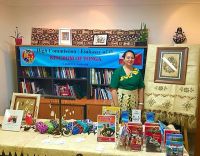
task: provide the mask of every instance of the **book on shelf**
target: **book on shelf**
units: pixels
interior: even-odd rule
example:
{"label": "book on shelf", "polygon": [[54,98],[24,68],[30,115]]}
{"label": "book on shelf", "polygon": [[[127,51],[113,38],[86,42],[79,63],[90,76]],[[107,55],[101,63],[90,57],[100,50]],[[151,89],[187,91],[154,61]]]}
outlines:
{"label": "book on shelf", "polygon": [[90,68],[90,74],[91,84],[96,84],[101,85],[99,84],[108,85],[110,84],[111,76],[113,72],[113,69],[96,69],[92,68],[91,70]]}
{"label": "book on shelf", "polygon": [[24,77],[40,78],[45,78],[49,76],[49,73],[48,73],[46,68],[44,67],[22,67],[21,70],[21,75]]}
{"label": "book on shelf", "polygon": [[98,115],[97,118],[97,141],[100,142],[115,142],[116,136],[116,119],[115,115]]}
{"label": "book on shelf", "polygon": [[94,88],[96,87],[92,87],[91,91],[93,92],[91,94],[94,99],[101,99],[108,100],[112,99],[112,96],[110,91],[107,87],[103,88],[99,87]]}

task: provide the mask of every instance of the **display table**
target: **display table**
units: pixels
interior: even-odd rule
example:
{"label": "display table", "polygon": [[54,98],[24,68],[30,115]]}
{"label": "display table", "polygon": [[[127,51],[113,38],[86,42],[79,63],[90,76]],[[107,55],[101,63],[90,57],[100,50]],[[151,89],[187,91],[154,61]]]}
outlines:
{"label": "display table", "polygon": [[[147,156],[165,156],[165,153],[161,153],[145,152],[145,150],[137,152],[129,151],[122,151],[115,148],[115,143],[103,142],[97,142],[96,135],[92,134],[88,135],[89,134],[80,134],[67,137],[61,136],[63,137],[56,138],[52,135],[48,134],[41,134],[33,130],[25,131],[21,130],[20,132],[6,131],[0,129],[0,154],[4,151],[7,156],[10,152],[13,156],[15,153],[20,156],[21,152],[25,156],[29,155],[30,156],[35,156],[33,155],[42,156],[76,156],[77,154],[81,154],[84,156],[94,156],[98,155],[113,156],[115,155],[120,156]],[[184,156],[189,156],[186,151]]]}

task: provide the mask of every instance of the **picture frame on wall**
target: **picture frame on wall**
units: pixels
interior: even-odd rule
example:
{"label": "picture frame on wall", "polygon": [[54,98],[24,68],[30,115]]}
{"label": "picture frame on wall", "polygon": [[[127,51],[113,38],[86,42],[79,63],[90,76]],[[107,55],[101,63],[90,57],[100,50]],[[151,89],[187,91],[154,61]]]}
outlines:
{"label": "picture frame on wall", "polygon": [[3,120],[2,127],[3,130],[18,131],[20,131],[20,129],[22,122],[23,112],[25,111],[21,110],[16,110],[6,109]]}
{"label": "picture frame on wall", "polygon": [[185,82],[187,67],[188,54],[189,48],[187,47],[158,47],[157,50],[155,67],[154,82],[157,83],[177,84],[183,85]]}
{"label": "picture frame on wall", "polygon": [[59,45],[72,45],[72,38],[71,29],[65,28],[60,28],[59,31]]}
{"label": "picture frame on wall", "polygon": [[10,109],[17,110],[22,110],[24,111],[23,118],[24,119],[27,114],[31,115],[34,119],[37,119],[39,110],[40,98],[40,94],[36,94],[20,93],[13,93],[12,98]]}
{"label": "picture frame on wall", "polygon": [[94,34],[93,41],[93,45],[96,46],[106,46],[107,44],[107,42],[108,34]]}

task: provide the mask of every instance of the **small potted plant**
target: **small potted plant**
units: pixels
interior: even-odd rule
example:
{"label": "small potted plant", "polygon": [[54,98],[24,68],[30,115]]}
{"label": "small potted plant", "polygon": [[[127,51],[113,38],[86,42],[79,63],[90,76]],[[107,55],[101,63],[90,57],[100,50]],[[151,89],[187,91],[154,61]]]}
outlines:
{"label": "small potted plant", "polygon": [[146,46],[147,45],[148,35],[148,30],[145,23],[141,23],[141,27],[139,32],[139,36],[136,42],[135,41],[135,46]]}
{"label": "small potted plant", "polygon": [[22,39],[23,37],[18,30],[18,27],[16,27],[15,34],[14,36],[9,36],[15,39],[15,41],[16,45],[21,45],[22,43]]}

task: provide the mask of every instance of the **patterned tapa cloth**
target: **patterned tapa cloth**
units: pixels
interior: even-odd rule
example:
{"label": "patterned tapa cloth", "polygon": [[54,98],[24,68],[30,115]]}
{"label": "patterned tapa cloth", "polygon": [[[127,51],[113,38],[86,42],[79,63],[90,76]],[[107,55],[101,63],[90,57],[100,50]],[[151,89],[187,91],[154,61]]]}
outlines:
{"label": "patterned tapa cloth", "polygon": [[138,105],[138,90],[134,90],[130,91],[131,90],[120,89],[119,87],[118,92],[118,99],[119,105],[122,111],[130,110],[132,109],[136,109]]}
{"label": "patterned tapa cloth", "polygon": [[[127,30],[115,29],[111,30],[85,29],[71,29],[72,39],[72,45],[75,46],[93,46],[93,43],[94,35],[102,34],[106,34],[108,35],[107,42],[107,46],[134,46],[136,41],[140,38],[142,30]],[[38,28],[37,28],[32,28],[31,43],[33,45],[58,45],[59,41],[59,29]]]}
{"label": "patterned tapa cloth", "polygon": [[[169,123],[173,123],[178,124],[182,126],[187,126],[187,128],[192,129],[196,127],[196,111],[198,100],[197,102],[198,95],[199,73],[199,67],[200,45],[178,45],[180,46],[189,48],[188,56],[187,69],[185,85],[170,84],[160,83],[154,83],[154,76],[156,56],[156,51],[157,47],[171,47],[168,45],[149,45],[148,48],[146,67],[145,76],[145,93],[144,102],[145,112],[150,111],[155,112],[156,116],[156,120],[166,121]],[[145,114],[144,112],[143,118]]]}

